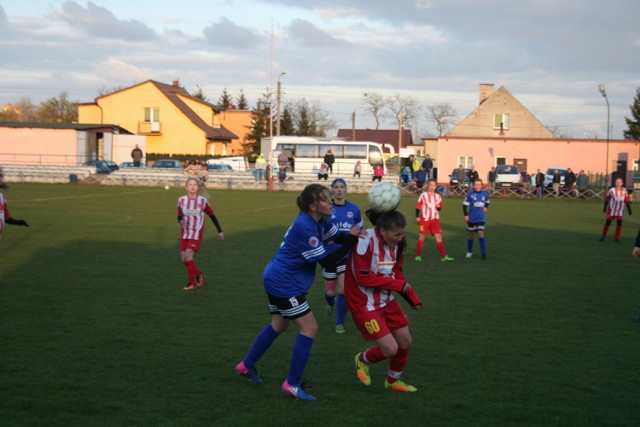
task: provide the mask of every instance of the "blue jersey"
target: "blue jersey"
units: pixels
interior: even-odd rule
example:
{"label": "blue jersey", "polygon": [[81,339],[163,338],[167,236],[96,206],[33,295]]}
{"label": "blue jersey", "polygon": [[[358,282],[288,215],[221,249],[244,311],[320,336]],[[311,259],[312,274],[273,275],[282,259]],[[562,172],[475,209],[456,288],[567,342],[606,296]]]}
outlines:
{"label": "blue jersey", "polygon": [[[364,225],[359,207],[352,202],[346,201],[344,205],[333,205],[332,214],[330,218],[331,223],[336,225],[341,233],[348,233],[353,226],[356,225],[362,229]],[[329,251],[333,252],[341,247],[336,243],[329,245]],[[342,261],[347,259],[348,253],[340,260]]]}
{"label": "blue jersey", "polygon": [[484,208],[489,205],[489,196],[487,192],[483,190],[476,192],[475,190],[471,190],[467,195],[463,203],[468,209],[469,223],[482,223],[486,222],[486,216],[484,212]]}
{"label": "blue jersey", "polygon": [[314,280],[316,268],[316,262],[324,258],[327,254],[325,242],[334,238],[339,234],[339,229],[333,224],[328,224],[323,221],[316,222],[308,213],[300,212],[286,233],[283,241],[273,257],[267,265],[263,273],[263,285],[268,294],[280,297],[288,297],[306,295]]}

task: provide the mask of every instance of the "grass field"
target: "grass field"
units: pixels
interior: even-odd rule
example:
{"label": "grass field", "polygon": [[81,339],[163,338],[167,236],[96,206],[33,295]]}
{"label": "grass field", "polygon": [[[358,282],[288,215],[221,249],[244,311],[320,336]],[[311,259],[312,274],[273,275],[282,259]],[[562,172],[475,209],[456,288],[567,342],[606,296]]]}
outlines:
{"label": "grass field", "polygon": [[[403,379],[420,389],[411,396],[383,389],[387,364],[372,366],[373,385],[361,386],[354,373],[353,356],[367,345],[350,322],[344,335],[333,333],[333,320],[324,317],[321,281],[317,279],[309,298],[321,326],[305,376],[318,402],[297,402],[282,395],[279,387],[286,375],[296,328],[280,337],[258,366],[266,384],[255,386],[233,372],[234,365],[244,356],[258,331],[270,321],[260,275],[297,212],[294,193],[213,191],[212,200],[227,240],[217,241],[212,223],[207,223],[206,240],[196,260],[207,276],[204,289],[184,293],[185,271],[179,260],[176,201],[183,191],[150,188],[15,184],[5,194],[14,217],[29,220],[30,228],[7,226],[1,241],[0,288],[0,426],[101,426],[110,425],[197,426],[374,426],[639,425],[640,419],[640,325],[632,321],[640,308],[640,263],[630,255],[639,222],[635,216],[626,218],[621,244],[597,241],[603,223],[602,202],[583,201],[493,199],[486,224],[489,260],[464,260],[466,237],[459,198],[446,198],[442,215],[443,235],[452,263],[440,263],[432,238],[427,240],[422,264],[412,260],[418,230],[412,221],[408,229],[409,251],[405,272],[426,305],[421,311],[409,311],[414,342]],[[401,209],[412,219],[415,199],[404,197]],[[364,207],[365,195],[355,195],[349,199]]]}

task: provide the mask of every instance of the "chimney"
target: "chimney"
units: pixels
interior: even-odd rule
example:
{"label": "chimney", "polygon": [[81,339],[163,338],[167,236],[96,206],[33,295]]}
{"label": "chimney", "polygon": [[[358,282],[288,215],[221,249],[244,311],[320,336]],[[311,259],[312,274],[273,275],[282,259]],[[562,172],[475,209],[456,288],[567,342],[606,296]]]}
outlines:
{"label": "chimney", "polygon": [[180,88],[179,80],[173,80],[172,83],[173,87],[178,88]]}
{"label": "chimney", "polygon": [[481,104],[493,93],[494,85],[495,84],[489,83],[480,83],[479,98],[479,104]]}

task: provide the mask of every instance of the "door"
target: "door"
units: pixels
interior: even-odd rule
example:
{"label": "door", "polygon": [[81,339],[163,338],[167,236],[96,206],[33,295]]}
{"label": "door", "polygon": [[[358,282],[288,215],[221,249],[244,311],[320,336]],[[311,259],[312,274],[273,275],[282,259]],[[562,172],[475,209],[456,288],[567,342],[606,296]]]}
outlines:
{"label": "door", "polygon": [[527,159],[514,159],[514,163],[518,168],[520,172],[527,171]]}
{"label": "door", "polygon": [[616,164],[615,172],[613,172],[611,179],[611,186],[614,186],[615,181],[618,177],[622,178],[625,186],[629,183],[626,182],[627,166],[627,161],[625,160],[618,160],[617,159]]}

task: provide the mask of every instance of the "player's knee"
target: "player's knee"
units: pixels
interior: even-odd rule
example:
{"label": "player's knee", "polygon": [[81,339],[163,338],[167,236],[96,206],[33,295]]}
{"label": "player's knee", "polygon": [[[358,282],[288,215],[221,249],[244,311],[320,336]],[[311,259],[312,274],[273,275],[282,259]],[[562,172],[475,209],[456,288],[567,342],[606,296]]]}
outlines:
{"label": "player's knee", "polygon": [[394,357],[398,350],[398,344],[395,340],[390,342],[383,344],[380,345],[381,350],[385,357],[388,358]]}

